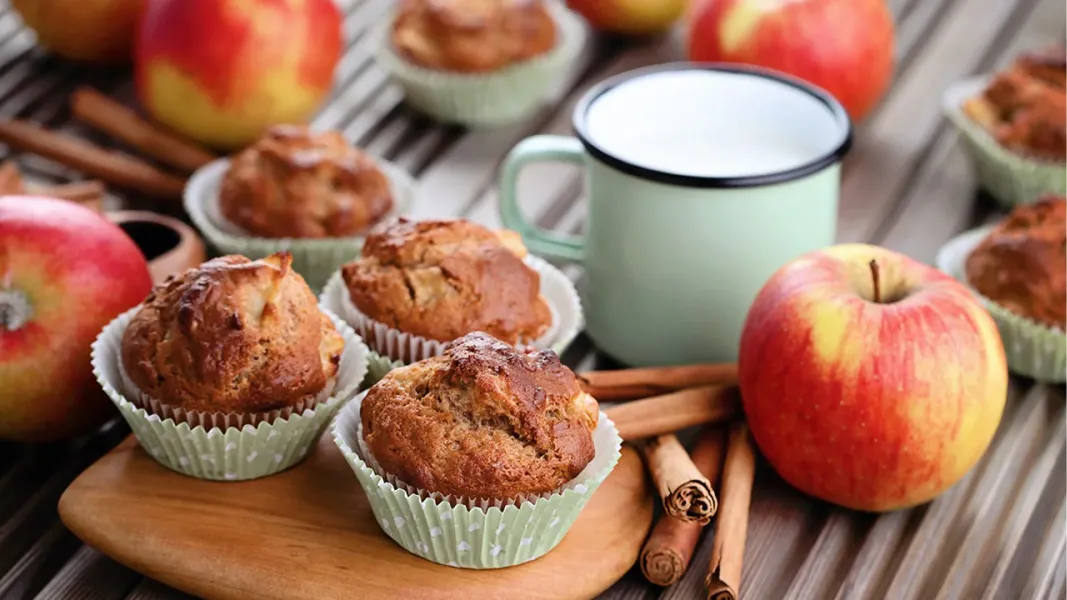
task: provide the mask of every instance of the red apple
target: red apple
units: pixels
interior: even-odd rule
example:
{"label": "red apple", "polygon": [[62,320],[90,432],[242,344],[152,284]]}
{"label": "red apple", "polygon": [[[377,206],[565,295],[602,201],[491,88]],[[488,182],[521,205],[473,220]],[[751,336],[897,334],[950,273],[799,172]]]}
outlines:
{"label": "red apple", "polygon": [[270,125],[282,123],[303,123],[309,120],[331,88],[334,70],[342,50],[341,14],[331,0],[148,0],[136,41],[134,58],[137,89],[141,103],[157,120],[186,135],[211,146],[234,150],[255,140]]}
{"label": "red apple", "polygon": [[732,0],[701,0],[693,9],[689,28],[688,55],[694,61],[734,62],[761,66],[790,74],[827,90],[841,102],[855,122],[862,120],[883,96],[891,81],[894,64],[894,27],[891,13],[883,0],[806,0],[798,1]]}
{"label": "red apple", "polygon": [[49,441],[67,438],[90,430],[111,414],[109,402],[94,379],[90,364],[90,345],[103,327],[121,312],[141,302],[153,287],[146,260],[139,249],[121,229],[93,211],[72,202],[45,198],[0,196],[0,439],[20,441]]}
{"label": "red apple", "polygon": [[40,45],[62,57],[93,63],[114,63],[125,62],[130,58],[132,42],[137,21],[143,7],[143,0],[11,0],[12,7],[18,12],[26,26],[35,32]]}
{"label": "red apple", "polygon": [[774,469],[789,483],[808,494],[850,508],[871,511],[891,510],[927,502],[957,482],[981,458],[998,426],[1006,400],[1008,374],[1002,342],[992,319],[964,286],[943,273],[897,253],[876,246],[839,245],[800,257],[775,273],[758,294],[744,324],[739,353],[739,382],[749,426],[760,449]]}
{"label": "red apple", "polygon": [[570,9],[580,14],[596,29],[615,33],[637,35],[660,33],[669,29],[684,13],[689,0],[567,0],[567,4]]}

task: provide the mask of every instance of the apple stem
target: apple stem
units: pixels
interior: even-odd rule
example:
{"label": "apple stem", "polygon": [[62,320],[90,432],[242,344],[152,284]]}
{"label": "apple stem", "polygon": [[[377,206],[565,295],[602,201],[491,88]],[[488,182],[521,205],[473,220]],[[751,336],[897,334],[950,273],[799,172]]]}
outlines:
{"label": "apple stem", "polygon": [[32,307],[29,299],[24,292],[13,289],[0,289],[0,331],[14,332],[18,330],[29,321],[33,313]]}
{"label": "apple stem", "polygon": [[880,271],[879,266],[876,260],[872,259],[869,264],[873,282],[873,299],[874,303],[879,304],[881,303],[880,279],[879,274]]}

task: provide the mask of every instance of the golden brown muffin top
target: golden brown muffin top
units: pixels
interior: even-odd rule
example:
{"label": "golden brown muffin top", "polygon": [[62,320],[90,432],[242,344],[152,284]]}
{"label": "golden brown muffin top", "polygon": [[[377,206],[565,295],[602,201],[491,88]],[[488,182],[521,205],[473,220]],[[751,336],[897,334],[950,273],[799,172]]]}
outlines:
{"label": "golden brown muffin top", "polygon": [[1024,54],[1017,58],[1009,68],[997,74],[982,94],[965,102],[962,109],[973,120],[986,128],[999,143],[1010,150],[1039,158],[1063,161],[1067,155],[1067,58],[1062,47],[1038,52]]}
{"label": "golden brown muffin top", "polygon": [[400,217],[375,228],[367,238],[360,258],[342,267],[342,275],[354,306],[371,319],[407,333],[441,341],[449,341],[474,331],[484,331],[510,344],[531,343],[546,332],[552,321],[548,305],[540,294],[540,275],[522,262],[525,250],[518,235],[510,232],[498,234],[477,224],[462,220],[413,221]]}
{"label": "golden brown muffin top", "polygon": [[495,71],[548,52],[556,45],[556,26],[543,0],[404,0],[392,28],[392,42],[401,55],[415,64],[432,69],[471,73]]}
{"label": "golden brown muffin top", "polygon": [[551,351],[520,351],[481,332],[469,334],[451,343],[445,354],[394,370],[369,390],[360,409],[364,440],[382,469],[407,484],[431,492],[469,498],[508,499],[551,492],[578,476],[595,455],[592,433],[598,423],[599,409],[595,400],[581,391],[573,372]]}
{"label": "golden brown muffin top", "polygon": [[1064,329],[1067,324],[1067,201],[1064,196],[1046,196],[1036,203],[1016,207],[966,259],[966,275],[970,284],[982,295],[1013,312],[1047,325]]}
{"label": "golden brown muffin top", "polygon": [[257,261],[234,255],[217,258],[164,281],[154,289],[127,327],[122,340],[122,363],[130,380],[144,393],[172,407],[193,411],[249,413],[263,413],[313,400],[335,377],[345,342],[330,320],[319,308],[316,298],[300,275],[291,269],[292,256],[285,251]]}
{"label": "golden brown muffin top", "polygon": [[219,200],[220,211],[227,220],[253,235],[272,238],[320,238],[350,236],[363,233],[391,211],[394,203],[388,180],[372,159],[348,143],[339,132],[331,131],[316,133],[303,126],[279,125],[272,127],[255,143],[236,155],[221,185]]}

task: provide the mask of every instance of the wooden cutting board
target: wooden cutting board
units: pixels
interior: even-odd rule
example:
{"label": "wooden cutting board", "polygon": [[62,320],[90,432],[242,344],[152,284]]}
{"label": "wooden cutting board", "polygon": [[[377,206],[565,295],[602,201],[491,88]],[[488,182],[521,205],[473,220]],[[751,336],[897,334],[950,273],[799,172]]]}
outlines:
{"label": "wooden cutting board", "polygon": [[564,540],[545,557],[513,568],[477,571],[440,566],[411,555],[380,531],[359,483],[328,434],[304,464],[272,477],[241,483],[211,482],[186,477],[162,467],[143,451],[132,436],[80,475],[63,494],[58,507],[62,520],[81,540],[135,570],[192,594],[212,600],[392,598],[424,599],[465,598],[591,598],[614,584],[634,563],[651,524],[653,508],[641,462],[635,451],[625,446],[618,466],[592,498]]}

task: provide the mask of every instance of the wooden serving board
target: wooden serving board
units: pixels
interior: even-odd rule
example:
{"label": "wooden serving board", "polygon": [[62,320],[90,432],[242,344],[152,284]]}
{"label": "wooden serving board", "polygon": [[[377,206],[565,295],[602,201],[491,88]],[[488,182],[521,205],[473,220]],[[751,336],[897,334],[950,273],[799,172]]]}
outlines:
{"label": "wooden serving board", "polygon": [[81,540],[137,571],[192,594],[213,600],[389,598],[508,598],[520,592],[524,598],[591,598],[609,587],[632,567],[650,527],[653,508],[640,458],[633,449],[624,446],[619,464],[592,498],[565,539],[545,557],[516,567],[477,571],[439,566],[408,553],[381,532],[357,479],[327,433],[305,463],[274,476],[242,483],[212,482],[186,477],[159,465],[143,451],[132,436],[80,475],[65,492],[58,505],[62,520]]}

